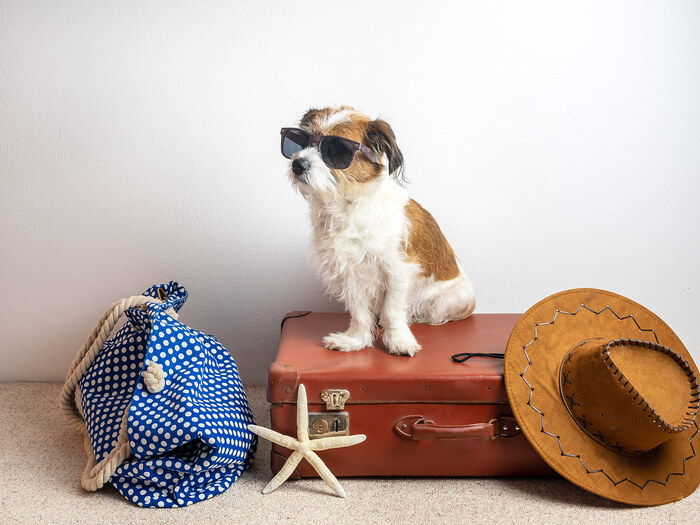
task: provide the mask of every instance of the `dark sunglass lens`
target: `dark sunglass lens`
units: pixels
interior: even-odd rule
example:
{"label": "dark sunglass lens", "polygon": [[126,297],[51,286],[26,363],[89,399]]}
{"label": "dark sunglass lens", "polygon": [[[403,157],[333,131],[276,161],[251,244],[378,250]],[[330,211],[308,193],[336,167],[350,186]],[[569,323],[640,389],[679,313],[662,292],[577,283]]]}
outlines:
{"label": "dark sunglass lens", "polygon": [[307,133],[299,130],[288,130],[283,134],[282,141],[282,153],[284,157],[289,158],[294,154],[306,148],[309,143],[309,137]]}
{"label": "dark sunglass lens", "polygon": [[336,169],[344,169],[351,165],[354,155],[354,149],[352,143],[337,137],[325,137],[322,141],[320,151],[324,162],[330,167]]}

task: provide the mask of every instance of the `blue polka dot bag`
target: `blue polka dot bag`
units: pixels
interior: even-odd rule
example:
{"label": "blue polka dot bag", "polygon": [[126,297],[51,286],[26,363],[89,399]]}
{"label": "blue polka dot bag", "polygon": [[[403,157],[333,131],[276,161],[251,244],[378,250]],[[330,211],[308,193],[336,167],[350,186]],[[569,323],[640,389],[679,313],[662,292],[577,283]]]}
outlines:
{"label": "blue polka dot bag", "polygon": [[[95,491],[109,481],[126,499],[142,507],[175,507],[186,506],[212,497],[228,489],[252,463],[258,439],[246,427],[254,422],[234,359],[215,337],[201,333],[179,322],[177,313],[187,298],[187,290],[175,282],[149,288],[142,294],[117,301],[105,313],[72,363],[60,398],[62,410],[70,422],[83,433],[88,460],[81,482],[85,490]],[[112,338],[107,339],[123,313],[127,320]]]}

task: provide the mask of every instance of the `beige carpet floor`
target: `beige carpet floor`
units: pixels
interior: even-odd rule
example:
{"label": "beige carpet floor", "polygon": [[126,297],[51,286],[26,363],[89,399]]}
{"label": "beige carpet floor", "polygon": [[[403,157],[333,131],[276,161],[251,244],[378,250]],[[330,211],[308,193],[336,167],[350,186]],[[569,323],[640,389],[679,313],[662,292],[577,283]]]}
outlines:
{"label": "beige carpet floor", "polygon": [[[80,489],[79,478],[85,463],[85,456],[79,436],[64,420],[57,407],[57,398],[61,385],[54,383],[0,383],[0,524],[16,523],[177,524],[237,523],[254,524],[298,523],[331,525],[349,523],[515,523],[681,523],[700,524],[700,490],[680,502],[649,508],[630,507],[597,497],[560,478],[533,479],[458,478],[340,479],[348,495],[347,499],[337,498],[321,480],[288,481],[274,493],[263,495],[261,491],[271,477],[269,466],[270,445],[264,441],[260,445],[253,468],[246,473],[226,492],[210,500],[182,509],[141,509],[128,502],[110,485],[93,494]],[[269,427],[269,417],[262,387],[249,387],[247,391],[257,422]]]}

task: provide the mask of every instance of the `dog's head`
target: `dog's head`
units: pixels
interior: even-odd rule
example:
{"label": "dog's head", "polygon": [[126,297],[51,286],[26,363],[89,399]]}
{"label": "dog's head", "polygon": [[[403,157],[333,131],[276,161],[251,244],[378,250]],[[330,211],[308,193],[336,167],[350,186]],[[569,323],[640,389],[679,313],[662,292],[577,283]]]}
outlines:
{"label": "dog's head", "polygon": [[[341,198],[348,198],[362,194],[364,185],[384,175],[389,175],[403,183],[403,156],[396,143],[396,138],[389,124],[379,119],[374,120],[348,106],[330,108],[309,109],[298,124],[300,132],[292,131],[287,134],[283,131],[282,153],[290,159],[288,174],[293,184],[304,196],[317,195],[325,201]],[[336,136],[346,140],[334,140]]]}

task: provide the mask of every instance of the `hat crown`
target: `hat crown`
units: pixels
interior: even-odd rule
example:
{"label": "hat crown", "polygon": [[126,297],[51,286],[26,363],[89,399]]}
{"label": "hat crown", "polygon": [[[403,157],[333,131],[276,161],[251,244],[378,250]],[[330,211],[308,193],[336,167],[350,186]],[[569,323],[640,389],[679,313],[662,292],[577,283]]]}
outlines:
{"label": "hat crown", "polygon": [[619,454],[631,456],[643,455],[689,427],[695,419],[698,409],[698,379],[690,364],[674,351],[659,344],[633,339],[604,340],[599,338],[584,340],[573,347],[565,356],[561,364],[559,382],[562,399],[574,421],[595,441]]}

